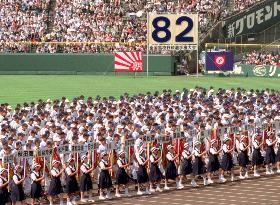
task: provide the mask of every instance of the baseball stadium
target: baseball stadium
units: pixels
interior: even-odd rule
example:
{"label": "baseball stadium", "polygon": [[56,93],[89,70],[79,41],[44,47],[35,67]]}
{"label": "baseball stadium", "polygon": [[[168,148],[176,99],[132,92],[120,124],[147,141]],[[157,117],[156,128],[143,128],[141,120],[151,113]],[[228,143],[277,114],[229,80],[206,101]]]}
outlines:
{"label": "baseball stadium", "polygon": [[280,7],[280,0],[0,0],[0,205],[75,205],[79,204],[170,205],[199,205],[203,204],[228,205],[280,205],[279,193],[280,187]]}

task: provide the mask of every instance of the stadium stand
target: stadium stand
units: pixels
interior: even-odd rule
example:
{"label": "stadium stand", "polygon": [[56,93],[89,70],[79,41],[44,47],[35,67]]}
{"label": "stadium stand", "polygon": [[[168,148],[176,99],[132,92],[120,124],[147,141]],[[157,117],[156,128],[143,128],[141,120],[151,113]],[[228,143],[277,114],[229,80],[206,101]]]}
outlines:
{"label": "stadium stand", "polygon": [[49,0],[25,0],[21,1],[15,0],[5,0],[0,2],[0,41],[2,42],[0,45],[0,52],[30,52],[30,46],[20,43],[19,44],[15,43],[1,44],[4,42],[11,42],[34,41],[41,41],[43,36],[46,34],[47,25],[48,17],[48,10]]}
{"label": "stadium stand", "polygon": [[239,12],[243,10],[248,8],[258,2],[260,2],[260,0],[234,0],[234,9],[233,7],[234,12]]}
{"label": "stadium stand", "polygon": [[243,59],[243,63],[248,64],[265,65],[276,65],[280,66],[280,55],[275,53],[267,52],[260,52],[254,51],[250,53],[248,53],[246,54]]}
{"label": "stadium stand", "polygon": [[[255,3],[258,0],[191,0],[187,1],[179,0],[126,0],[122,1],[118,0],[64,0],[25,0],[21,1],[15,0],[5,0],[0,2],[0,14],[1,18],[0,23],[0,52],[27,52],[48,53],[63,52],[67,53],[80,52],[85,52],[110,53],[114,51],[123,50],[143,51],[145,48],[144,44],[132,44],[136,42],[145,42],[146,38],[146,16],[147,12],[158,12],[162,13],[166,12],[175,13],[200,12],[200,32],[205,32],[216,22],[228,16],[233,12],[240,11]],[[92,44],[44,44],[36,45],[36,42],[43,42],[63,42],[67,41],[76,42],[105,42],[100,45]],[[16,43],[19,42],[33,42],[32,47],[30,43]],[[233,5],[234,9],[230,9]]]}

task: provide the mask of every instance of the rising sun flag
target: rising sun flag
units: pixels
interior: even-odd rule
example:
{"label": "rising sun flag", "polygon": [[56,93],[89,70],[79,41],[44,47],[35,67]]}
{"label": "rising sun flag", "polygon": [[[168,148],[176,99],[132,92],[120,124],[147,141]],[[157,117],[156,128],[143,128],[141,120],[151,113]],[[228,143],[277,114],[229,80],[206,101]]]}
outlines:
{"label": "rising sun flag", "polygon": [[114,71],[117,72],[143,72],[143,53],[141,52],[116,52],[115,55],[115,62],[114,60],[115,67]]}

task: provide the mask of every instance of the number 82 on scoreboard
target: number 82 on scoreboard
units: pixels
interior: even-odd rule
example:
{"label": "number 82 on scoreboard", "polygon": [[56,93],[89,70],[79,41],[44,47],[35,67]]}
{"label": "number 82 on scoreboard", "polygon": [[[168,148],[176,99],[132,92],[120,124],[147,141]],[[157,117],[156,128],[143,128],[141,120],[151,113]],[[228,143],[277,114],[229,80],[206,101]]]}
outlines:
{"label": "number 82 on scoreboard", "polygon": [[198,14],[179,15],[177,14],[153,14],[149,15],[148,22],[148,44],[151,45],[198,45]]}

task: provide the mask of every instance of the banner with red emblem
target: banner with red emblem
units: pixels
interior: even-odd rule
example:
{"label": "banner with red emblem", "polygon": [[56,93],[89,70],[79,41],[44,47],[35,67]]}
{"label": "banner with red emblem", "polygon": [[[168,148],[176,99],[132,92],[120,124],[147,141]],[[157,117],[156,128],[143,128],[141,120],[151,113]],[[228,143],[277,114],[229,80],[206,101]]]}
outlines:
{"label": "banner with red emblem", "polygon": [[143,53],[141,52],[116,52],[115,55],[115,59],[114,63],[115,67],[114,71],[117,72],[143,72]]}
{"label": "banner with red emblem", "polygon": [[234,56],[233,52],[227,51],[218,51],[220,52],[214,51],[216,52],[207,52],[206,55],[206,70],[209,71],[233,71],[234,61]]}

